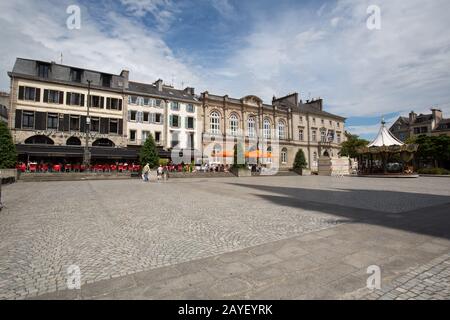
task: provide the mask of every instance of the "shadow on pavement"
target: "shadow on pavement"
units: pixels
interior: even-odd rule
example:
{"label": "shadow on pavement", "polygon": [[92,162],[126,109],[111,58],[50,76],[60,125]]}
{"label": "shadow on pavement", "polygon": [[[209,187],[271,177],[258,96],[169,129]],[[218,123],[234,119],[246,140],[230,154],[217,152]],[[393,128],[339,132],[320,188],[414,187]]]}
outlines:
{"label": "shadow on pavement", "polygon": [[249,188],[261,191],[261,193],[254,193],[254,195],[278,205],[320,212],[335,215],[347,219],[351,223],[361,223],[377,225],[425,235],[450,239],[450,197],[439,195],[411,193],[394,191],[368,190],[343,189],[335,190],[322,190],[287,187],[232,183],[232,185],[245,188]]}

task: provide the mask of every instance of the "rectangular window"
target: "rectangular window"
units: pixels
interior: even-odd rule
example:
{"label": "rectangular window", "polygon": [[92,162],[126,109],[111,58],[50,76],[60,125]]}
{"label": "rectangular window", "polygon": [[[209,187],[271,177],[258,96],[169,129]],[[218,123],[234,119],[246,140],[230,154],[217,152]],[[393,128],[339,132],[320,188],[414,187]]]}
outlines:
{"label": "rectangular window", "polygon": [[162,124],[162,114],[158,113],[156,113],[154,114],[155,118],[153,119],[155,119],[155,123]]}
{"label": "rectangular window", "polygon": [[47,129],[50,129],[57,130],[58,128],[59,119],[58,114],[56,114],[48,113],[47,118]]}
{"label": "rectangular window", "polygon": [[173,127],[178,128],[180,125],[180,117],[176,115],[171,115],[171,119],[170,123],[171,127]]}
{"label": "rectangular window", "polygon": [[84,104],[84,95],[83,95],[79,93],[68,92],[66,98],[66,104],[68,105],[79,106],[83,106]]}
{"label": "rectangular window", "polygon": [[71,68],[71,79],[73,82],[77,82],[79,83],[81,82],[82,74],[82,70],[73,68]]}
{"label": "rectangular window", "polygon": [[80,117],[78,116],[70,116],[70,131],[79,131],[80,129]]}
{"label": "rectangular window", "polygon": [[193,104],[187,104],[186,107],[186,111],[190,113],[192,113],[196,110],[195,109]]}
{"label": "rectangular window", "polygon": [[104,105],[104,101],[103,97],[92,95],[89,97],[91,98],[91,102],[90,107],[95,108],[99,108],[103,109],[104,108],[103,103]]}
{"label": "rectangular window", "polygon": [[149,113],[148,112],[144,112],[143,115],[143,121],[145,122],[149,122]]}
{"label": "rectangular window", "polygon": [[112,76],[110,75],[104,74],[103,73],[101,77],[102,81],[102,86],[105,87],[111,87]]}
{"label": "rectangular window", "polygon": [[156,107],[161,107],[161,100],[160,99],[156,99],[155,102]]}
{"label": "rectangular window", "polygon": [[317,141],[317,134],[316,130],[312,130],[312,141],[315,142]]}
{"label": "rectangular window", "polygon": [[301,129],[299,131],[299,140],[302,141],[304,140],[304,131],[305,130]]}
{"label": "rectangular window", "polygon": [[40,100],[40,89],[32,87],[19,86],[19,94],[18,99],[21,100],[31,101],[35,101],[39,102]]}
{"label": "rectangular window", "polygon": [[161,141],[161,132],[155,132],[155,141],[156,143],[160,143]]}
{"label": "rectangular window", "polygon": [[97,132],[99,132],[100,126],[100,122],[99,118],[91,118],[91,126],[90,131]]}
{"label": "rectangular window", "polygon": [[187,117],[186,120],[186,128],[189,129],[194,129],[194,124],[195,120],[194,122],[195,119],[192,117]]}
{"label": "rectangular window", "polygon": [[49,78],[50,65],[45,63],[38,63],[38,77],[45,78]]}
{"label": "rectangular window", "polygon": [[44,96],[43,101],[46,102],[54,104],[60,104],[62,101],[63,103],[63,97],[64,93],[60,91],[52,90],[44,90]]}
{"label": "rectangular window", "polygon": [[138,98],[137,96],[129,96],[129,103],[132,104],[136,105],[138,101],[137,102]]}
{"label": "rectangular window", "polygon": [[171,102],[171,110],[174,111],[179,111],[179,103],[177,102]]}
{"label": "rectangular window", "polygon": [[331,127],[332,125],[332,121],[330,119],[329,123]]}
{"label": "rectangular window", "polygon": [[117,98],[107,98],[106,108],[112,110],[122,110],[122,100]]}
{"label": "rectangular window", "polygon": [[110,119],[109,124],[109,132],[112,133],[117,134],[118,132],[118,120],[116,119]]}
{"label": "rectangular window", "polygon": [[22,117],[22,127],[26,129],[33,129],[34,127],[34,112],[24,111]]}
{"label": "rectangular window", "polygon": [[341,143],[341,134],[339,133],[337,133],[337,143]]}
{"label": "rectangular window", "polygon": [[130,113],[130,121],[137,121],[137,111],[131,110]]}
{"label": "rectangular window", "polygon": [[130,141],[136,141],[136,130],[130,130]]}

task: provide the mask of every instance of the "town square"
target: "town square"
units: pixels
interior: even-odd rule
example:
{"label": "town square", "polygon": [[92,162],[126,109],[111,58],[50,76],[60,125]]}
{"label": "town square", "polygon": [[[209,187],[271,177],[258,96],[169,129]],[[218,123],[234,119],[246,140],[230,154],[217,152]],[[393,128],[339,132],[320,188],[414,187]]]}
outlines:
{"label": "town square", "polygon": [[[243,316],[281,319],[281,307],[273,301],[328,300],[374,301],[389,300],[450,300],[450,68],[449,3],[444,0],[379,1],[339,0],[304,1],[170,0],[82,0],[0,1],[0,34],[7,44],[0,47],[0,301],[60,300],[73,301],[106,300],[145,300],[149,303],[170,302],[165,314],[185,319]],[[226,301],[220,307],[213,301]]]}

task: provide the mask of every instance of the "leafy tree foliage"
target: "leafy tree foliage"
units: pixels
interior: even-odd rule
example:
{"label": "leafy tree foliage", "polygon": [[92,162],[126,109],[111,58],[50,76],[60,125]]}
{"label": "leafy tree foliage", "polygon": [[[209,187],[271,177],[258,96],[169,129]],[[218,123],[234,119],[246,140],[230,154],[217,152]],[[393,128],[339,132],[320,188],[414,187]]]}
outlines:
{"label": "leafy tree foliage", "polygon": [[8,128],[6,123],[0,121],[0,169],[14,168],[16,164],[17,158],[17,154],[15,146],[13,142],[11,134]]}
{"label": "leafy tree foliage", "polygon": [[355,158],[358,156],[357,152],[357,148],[367,146],[370,142],[364,139],[360,139],[358,135],[354,135],[347,132],[345,133],[346,137],[346,141],[345,141],[341,144],[341,148],[340,155],[342,156],[346,156],[350,158]]}
{"label": "leafy tree foliage", "polygon": [[140,162],[142,166],[144,166],[148,163],[152,169],[159,165],[159,157],[157,148],[153,137],[150,133],[142,148],[140,152]]}

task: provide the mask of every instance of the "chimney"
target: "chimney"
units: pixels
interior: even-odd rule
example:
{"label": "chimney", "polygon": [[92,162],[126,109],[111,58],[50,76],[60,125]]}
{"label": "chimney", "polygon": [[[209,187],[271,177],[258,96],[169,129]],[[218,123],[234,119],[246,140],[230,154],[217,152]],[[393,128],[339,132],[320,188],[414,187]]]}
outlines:
{"label": "chimney", "polygon": [[409,123],[412,124],[415,122],[417,115],[414,111],[411,111],[409,114]]}
{"label": "chimney", "polygon": [[442,119],[442,112],[441,110],[436,108],[433,108],[431,109],[432,113],[432,117],[436,124],[438,124]]}
{"label": "chimney", "polygon": [[158,79],[154,84],[156,85],[157,90],[161,92],[163,88],[163,81],[162,79]]}
{"label": "chimney", "polygon": [[187,87],[184,89],[184,93],[185,92],[193,96],[195,95],[195,89],[191,87]]}
{"label": "chimney", "polygon": [[129,73],[129,71],[127,70],[122,70],[120,74],[120,75],[123,79],[123,88],[128,89]]}

